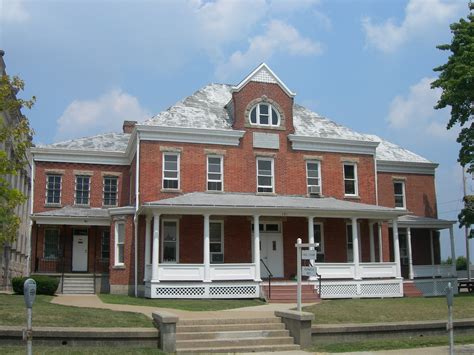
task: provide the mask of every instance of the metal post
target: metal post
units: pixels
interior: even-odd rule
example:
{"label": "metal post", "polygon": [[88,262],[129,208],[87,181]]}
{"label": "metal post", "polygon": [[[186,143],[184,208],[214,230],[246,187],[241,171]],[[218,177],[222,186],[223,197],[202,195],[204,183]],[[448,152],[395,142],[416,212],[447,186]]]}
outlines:
{"label": "metal post", "polygon": [[[301,304],[302,302],[302,288],[301,281],[302,283],[301,266],[301,247],[298,245],[296,249],[297,249],[297,311],[301,312],[302,308]],[[297,245],[302,243],[301,237],[297,239]]]}
{"label": "metal post", "polygon": [[448,310],[448,320],[447,329],[449,333],[449,342],[450,340],[449,349],[449,353],[450,355],[454,355],[454,342],[453,321],[453,315],[452,311],[453,303],[453,288],[451,282],[448,283],[448,284],[446,296],[447,298]]}
{"label": "metal post", "polygon": [[26,334],[27,340],[27,353],[28,355],[32,355],[32,308],[27,308],[27,336]]}
{"label": "metal post", "polygon": [[[467,226],[465,226],[465,239],[466,251],[467,271],[467,279],[470,283],[471,280],[470,261],[470,246],[469,231]],[[463,171],[462,178],[463,176],[463,193],[464,199],[465,199],[467,195],[466,186],[466,182],[465,169],[466,168],[462,167]],[[464,206],[465,208],[466,206],[466,201]]]}

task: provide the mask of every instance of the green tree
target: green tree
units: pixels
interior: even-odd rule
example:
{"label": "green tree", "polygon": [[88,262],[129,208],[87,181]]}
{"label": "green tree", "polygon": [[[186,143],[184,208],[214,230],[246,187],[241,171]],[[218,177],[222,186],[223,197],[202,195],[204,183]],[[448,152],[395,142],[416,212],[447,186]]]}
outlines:
{"label": "green tree", "polygon": [[28,198],[10,184],[10,177],[18,174],[25,166],[28,162],[27,151],[31,144],[33,132],[29,125],[29,121],[21,112],[22,108],[31,108],[36,100],[34,96],[28,100],[17,98],[17,93],[24,90],[24,82],[16,76],[11,78],[7,75],[2,75],[0,82],[0,145],[4,148],[0,150],[0,246],[6,243],[10,243],[15,240],[21,220],[15,213],[15,208],[25,202]]}
{"label": "green tree", "polygon": [[[467,167],[468,173],[474,173],[474,124],[473,120],[474,114],[474,16],[472,12],[474,9],[474,4],[470,2],[469,7],[470,12],[466,19],[462,18],[457,22],[450,25],[450,28],[453,35],[451,44],[445,44],[437,46],[438,49],[445,51],[451,51],[447,63],[433,69],[439,73],[439,77],[431,85],[432,88],[441,88],[442,92],[441,96],[434,109],[441,109],[451,106],[451,117],[446,128],[449,129],[459,124],[461,128],[457,141],[461,146],[458,159],[462,166]],[[465,200],[465,207],[458,216],[460,222],[460,226],[465,226],[470,227],[474,222],[474,211],[473,207],[474,196],[468,196]]]}

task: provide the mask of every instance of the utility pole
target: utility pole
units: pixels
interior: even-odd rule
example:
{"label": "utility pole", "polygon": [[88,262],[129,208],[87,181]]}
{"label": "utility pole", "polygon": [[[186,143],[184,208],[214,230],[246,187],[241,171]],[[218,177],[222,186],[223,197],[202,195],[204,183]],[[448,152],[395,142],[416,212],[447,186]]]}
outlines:
{"label": "utility pole", "polygon": [[[467,226],[465,226],[465,233],[466,253],[467,273],[467,277],[468,281],[471,281],[470,260],[470,254],[469,235],[469,231]],[[462,173],[463,181],[464,207],[466,207],[466,195],[467,197],[466,178],[465,169],[466,168],[462,167]]]}

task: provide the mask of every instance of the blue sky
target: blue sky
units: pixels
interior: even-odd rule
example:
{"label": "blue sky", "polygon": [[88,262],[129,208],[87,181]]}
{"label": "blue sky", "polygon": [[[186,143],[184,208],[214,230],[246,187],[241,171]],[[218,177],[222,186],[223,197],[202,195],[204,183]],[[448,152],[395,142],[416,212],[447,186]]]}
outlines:
{"label": "blue sky", "polygon": [[[175,1],[98,1],[86,0],[54,1],[0,0],[0,48],[4,49],[8,74],[21,76],[28,86],[24,96],[36,95],[38,103],[27,114],[36,132],[35,142],[46,143],[110,131],[120,131],[123,120],[142,120],[161,111],[210,82],[237,83],[261,62],[266,62],[296,95],[296,101],[323,115],[360,132],[376,134],[440,164],[437,173],[438,210],[440,218],[455,219],[462,204],[461,168],[456,162],[458,146],[455,140],[458,129],[446,131],[445,126],[449,116],[449,110],[435,111],[433,107],[441,92],[430,89],[429,84],[437,75],[431,69],[447,61],[447,55],[434,47],[450,40],[449,24],[468,14],[467,1],[455,0],[353,0],[329,0]],[[456,228],[456,255],[465,254],[464,234]],[[442,233],[443,256],[449,255],[448,233]],[[468,192],[474,191],[470,180]]]}

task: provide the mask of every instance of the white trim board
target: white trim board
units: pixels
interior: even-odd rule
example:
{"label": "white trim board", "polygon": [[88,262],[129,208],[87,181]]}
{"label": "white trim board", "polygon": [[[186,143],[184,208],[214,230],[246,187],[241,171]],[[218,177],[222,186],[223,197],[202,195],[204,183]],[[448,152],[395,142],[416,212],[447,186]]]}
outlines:
{"label": "white trim board", "polygon": [[379,145],[379,142],[366,141],[362,141],[342,139],[326,138],[305,136],[301,136],[289,133],[288,138],[292,143],[292,148],[295,150],[314,151],[323,152],[330,152],[349,153],[358,154],[375,155],[377,146]]}

